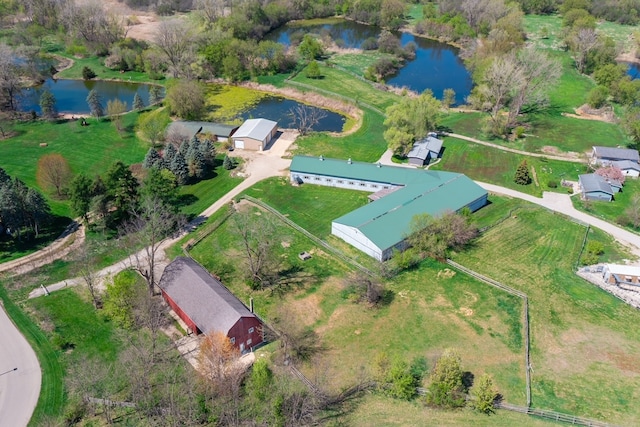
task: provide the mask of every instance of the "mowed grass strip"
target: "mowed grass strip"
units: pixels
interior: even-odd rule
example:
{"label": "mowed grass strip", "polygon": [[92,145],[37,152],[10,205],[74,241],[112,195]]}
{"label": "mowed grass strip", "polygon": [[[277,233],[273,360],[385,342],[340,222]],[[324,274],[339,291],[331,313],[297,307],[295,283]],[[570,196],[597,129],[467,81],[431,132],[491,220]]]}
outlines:
{"label": "mowed grass strip", "polygon": [[[635,391],[640,385],[640,343],[640,331],[628,326],[640,322],[640,313],[614,297],[576,276],[573,271],[586,231],[584,227],[541,209],[519,210],[510,218],[485,232],[470,249],[453,257],[455,261],[528,294],[530,310],[533,374],[532,372],[533,406],[624,424],[633,424],[640,416],[640,410],[633,404]],[[614,260],[621,255],[610,249],[615,243],[595,229],[588,234],[608,243],[605,257]]]}
{"label": "mowed grass strip", "polygon": [[1,282],[0,285],[0,298],[4,309],[34,350],[38,359],[42,373],[42,380],[38,402],[31,419],[29,425],[35,427],[43,424],[47,418],[61,415],[65,402],[64,387],[64,372],[59,359],[59,355],[45,335],[41,330],[8,295]]}

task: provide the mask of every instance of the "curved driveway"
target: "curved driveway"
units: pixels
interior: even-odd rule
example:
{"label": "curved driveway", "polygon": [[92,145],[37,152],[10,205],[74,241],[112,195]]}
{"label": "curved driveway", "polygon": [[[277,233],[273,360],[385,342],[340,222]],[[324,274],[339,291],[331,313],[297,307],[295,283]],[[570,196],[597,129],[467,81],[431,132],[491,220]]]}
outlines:
{"label": "curved driveway", "polygon": [[22,427],[27,425],[32,415],[38,400],[41,382],[41,371],[37,357],[27,341],[8,317],[5,311],[1,307],[0,312],[0,426]]}

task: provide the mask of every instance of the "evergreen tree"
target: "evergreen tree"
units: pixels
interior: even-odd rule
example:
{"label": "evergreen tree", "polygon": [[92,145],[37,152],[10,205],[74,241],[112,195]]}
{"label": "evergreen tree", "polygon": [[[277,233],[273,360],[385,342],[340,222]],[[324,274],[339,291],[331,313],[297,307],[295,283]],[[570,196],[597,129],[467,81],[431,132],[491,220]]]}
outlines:
{"label": "evergreen tree", "polygon": [[156,85],[152,85],[149,89],[149,105],[153,105],[161,101],[161,87]]}
{"label": "evergreen tree", "polygon": [[320,68],[317,61],[316,60],[312,60],[307,67],[306,72],[306,77],[309,78],[313,79],[317,79],[321,77],[321,73]]}
{"label": "evergreen tree", "polygon": [[75,215],[81,216],[86,223],[87,218],[87,213],[89,212],[93,195],[92,190],[92,180],[83,174],[79,174],[71,181],[69,195],[72,209]]}
{"label": "evergreen tree", "polygon": [[175,156],[177,152],[177,150],[174,144],[170,142],[166,144],[163,154],[164,163],[166,167],[168,167],[171,171],[171,165]]}
{"label": "evergreen tree", "polygon": [[25,215],[28,220],[30,226],[34,233],[36,238],[38,237],[40,228],[43,223],[49,219],[50,215],[50,208],[45,198],[37,191],[31,188],[29,188],[26,194],[25,203],[26,210]]}
{"label": "evergreen tree", "polygon": [[180,185],[183,185],[187,183],[189,179],[189,170],[187,164],[183,155],[178,151],[173,158],[170,164],[170,169],[176,177],[177,180]]}
{"label": "evergreen tree", "polygon": [[461,360],[458,354],[451,349],[447,349],[439,359],[430,375],[431,383],[428,388],[427,401],[428,404],[439,407],[451,408],[464,406],[465,402],[465,388],[463,382],[463,372],[461,366]]}
{"label": "evergreen tree", "polygon": [[107,194],[117,210],[115,217],[116,221],[127,215],[137,205],[138,197],[138,191],[139,183],[132,173],[128,166],[120,161],[116,161],[107,172],[106,181]]}
{"label": "evergreen tree", "polygon": [[40,97],[40,102],[39,102],[42,114],[42,116],[48,119],[54,119],[57,115],[56,100],[53,94],[46,88]]}
{"label": "evergreen tree", "polygon": [[211,168],[214,166],[215,156],[215,149],[213,143],[209,138],[204,138],[198,145],[198,150],[201,152],[208,167]]}
{"label": "evergreen tree", "polygon": [[471,394],[474,398],[472,402],[473,408],[478,411],[488,414],[495,412],[494,409],[494,402],[498,395],[498,393],[494,386],[491,376],[487,374],[483,374],[476,380],[474,385],[471,390]]}
{"label": "evergreen tree", "polygon": [[144,108],[145,106],[143,101],[139,94],[136,92],[133,99],[133,109],[136,110],[140,110]]}
{"label": "evergreen tree", "polygon": [[178,184],[175,175],[170,170],[166,169],[150,168],[143,182],[143,186],[141,192],[144,197],[156,197],[161,200],[164,206],[170,207],[175,206],[178,198]]}
{"label": "evergreen tree", "polygon": [[197,148],[198,146],[190,143],[190,147],[187,153],[186,160],[189,172],[189,176],[194,178],[201,179],[206,176],[207,170],[207,165],[203,155]]}
{"label": "evergreen tree", "polygon": [[143,162],[143,167],[149,169],[154,167],[160,169],[162,168],[163,164],[162,158],[158,152],[155,148],[151,147],[148,151]]}
{"label": "evergreen tree", "polygon": [[226,170],[230,170],[234,168],[235,164],[234,165],[235,162],[227,155],[225,155],[223,162],[223,168]]}
{"label": "evergreen tree", "polygon": [[104,116],[104,111],[101,98],[98,92],[94,89],[92,89],[87,96],[86,100],[90,108],[91,114],[92,115],[97,118]]}
{"label": "evergreen tree", "polygon": [[186,158],[192,144],[190,141],[186,140],[184,140],[180,145],[178,152],[179,151],[182,155],[182,156]]}
{"label": "evergreen tree", "polygon": [[516,171],[514,179],[514,183],[521,185],[527,185],[531,183],[531,178],[526,160],[523,160],[519,165]]}
{"label": "evergreen tree", "polygon": [[5,183],[9,181],[10,181],[11,178],[10,177],[6,172],[4,169],[0,168],[0,186]]}

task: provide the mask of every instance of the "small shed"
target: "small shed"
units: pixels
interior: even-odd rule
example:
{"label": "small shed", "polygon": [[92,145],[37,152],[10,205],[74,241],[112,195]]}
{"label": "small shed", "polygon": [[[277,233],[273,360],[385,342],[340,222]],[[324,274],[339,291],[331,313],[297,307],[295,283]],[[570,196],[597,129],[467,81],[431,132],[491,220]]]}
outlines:
{"label": "small shed", "polygon": [[437,138],[432,133],[430,135],[414,143],[413,147],[407,156],[409,165],[410,164],[418,166],[428,165],[432,159],[437,159],[440,155],[442,149],[443,141]]}
{"label": "small shed", "polygon": [[595,174],[583,174],[579,176],[579,183],[581,190],[583,199],[601,201],[612,201],[614,193],[616,192],[608,182],[602,176]]}
{"label": "small shed", "polygon": [[245,121],[232,136],[235,148],[259,151],[264,150],[275,136],[277,132],[278,122],[261,118],[259,119],[250,119]]}
{"label": "small shed", "polygon": [[640,286],[640,266],[623,265],[613,264],[606,264],[603,269],[603,277],[606,282],[610,284],[614,284],[618,285],[622,284]]}
{"label": "small shed", "polygon": [[170,123],[167,132],[173,133],[174,132],[184,136],[185,138],[189,139],[197,134],[210,134],[215,136],[218,141],[227,141],[230,136],[238,129],[238,125],[231,125],[200,121],[177,121]]}
{"label": "small shed", "polygon": [[244,353],[263,342],[262,324],[256,315],[239,300],[218,280],[193,259],[185,257],[178,257],[165,268],[159,284],[163,297],[167,303],[195,334],[208,333],[214,331],[220,331],[228,337],[234,346]]}
{"label": "small shed", "polygon": [[621,170],[625,176],[633,178],[637,178],[640,174],[640,163],[629,160],[621,160],[619,161],[611,161],[611,165]]}

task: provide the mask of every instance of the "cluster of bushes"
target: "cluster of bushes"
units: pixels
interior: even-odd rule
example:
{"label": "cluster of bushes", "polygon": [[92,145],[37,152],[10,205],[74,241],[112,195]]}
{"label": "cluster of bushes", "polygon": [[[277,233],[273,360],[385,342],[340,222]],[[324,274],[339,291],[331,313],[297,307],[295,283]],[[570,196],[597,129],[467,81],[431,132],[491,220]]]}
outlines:
{"label": "cluster of bushes", "polygon": [[375,45],[380,53],[384,53],[390,55],[387,57],[383,57],[379,59],[365,70],[364,78],[373,81],[383,81],[387,76],[392,75],[401,67],[404,61],[414,58],[417,47],[412,41],[403,47],[401,45],[400,39],[389,31],[382,31],[377,39],[366,41],[366,47],[371,48]]}
{"label": "cluster of bushes", "polygon": [[143,165],[146,169],[150,169],[169,170],[175,177],[179,185],[182,185],[199,180],[204,179],[212,173],[214,165],[215,153],[212,141],[208,138],[199,139],[195,136],[190,140],[184,140],[177,143],[169,142],[165,145],[162,155],[154,148],[150,148],[145,157]]}
{"label": "cluster of bushes", "polygon": [[571,0],[567,1],[555,0],[517,0],[517,2],[525,13],[532,14],[549,14],[559,12],[565,14],[569,9],[581,8],[588,11],[597,18],[628,25],[634,25],[640,22],[640,17],[637,12],[640,11],[640,0]]}
{"label": "cluster of bushes", "polygon": [[589,241],[586,246],[585,252],[582,256],[582,265],[591,265],[599,263],[599,256],[604,253],[604,246],[602,242],[596,241]]}
{"label": "cluster of bushes", "polygon": [[123,71],[136,71],[141,72],[145,71],[145,59],[143,55],[145,50],[149,48],[148,44],[144,41],[127,38],[117,42],[111,46],[109,56],[106,57],[104,62],[105,66],[111,69]]}

